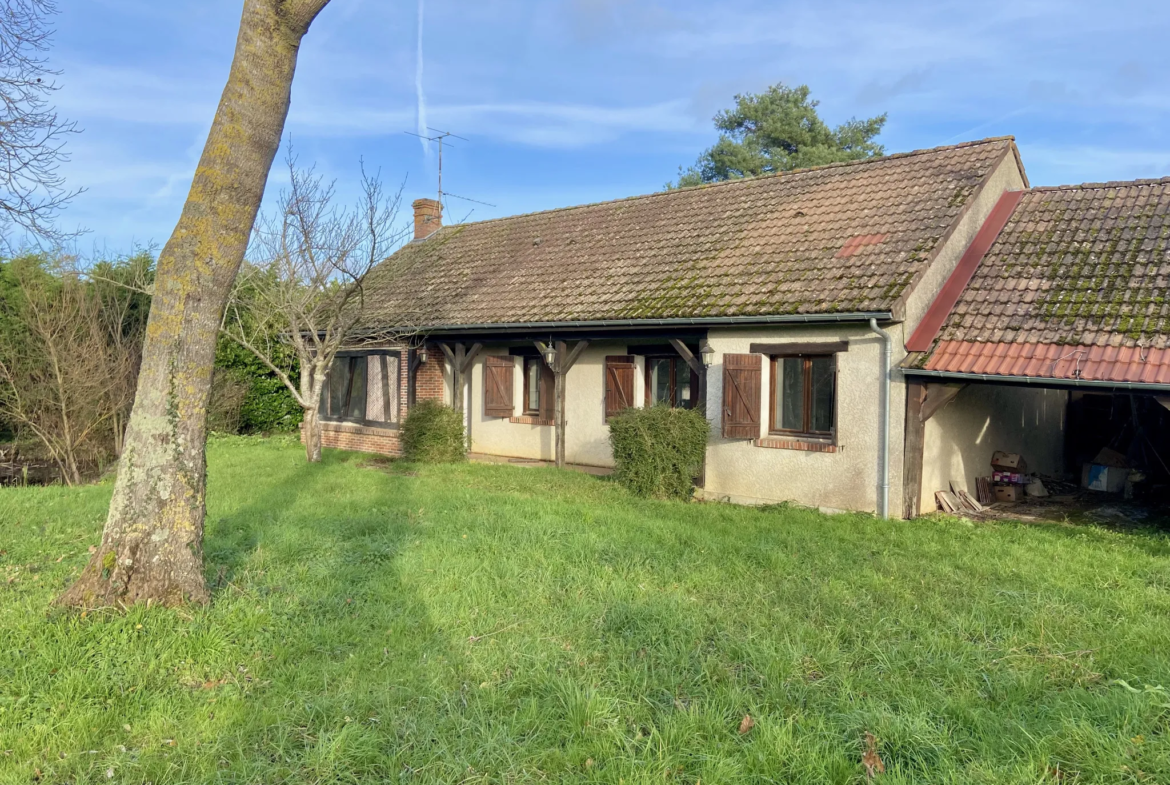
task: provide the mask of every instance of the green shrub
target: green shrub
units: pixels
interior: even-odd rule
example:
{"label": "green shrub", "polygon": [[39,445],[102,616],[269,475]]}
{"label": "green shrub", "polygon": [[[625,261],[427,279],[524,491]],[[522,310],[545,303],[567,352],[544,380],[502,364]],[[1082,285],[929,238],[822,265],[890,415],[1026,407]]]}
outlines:
{"label": "green shrub", "polygon": [[[304,414],[295,398],[275,374],[249,351],[243,348],[226,336],[221,335],[217,345],[215,367],[231,374],[245,384],[246,390],[239,410],[237,430],[242,433],[264,433],[297,432]],[[298,378],[299,370],[294,351],[281,346],[275,353],[275,360],[294,380]]]}
{"label": "green shrub", "polygon": [[426,463],[448,463],[466,460],[465,434],[462,416],[452,408],[434,400],[423,400],[417,402],[410,410],[401,427],[400,435],[403,451],[407,460]]}
{"label": "green shrub", "polygon": [[703,414],[696,410],[671,408],[665,404],[649,408],[631,408],[609,419],[610,437],[615,463],[614,479],[637,495],[656,498],[688,498],[693,494],[694,479],[701,469],[709,434],[709,425]]}

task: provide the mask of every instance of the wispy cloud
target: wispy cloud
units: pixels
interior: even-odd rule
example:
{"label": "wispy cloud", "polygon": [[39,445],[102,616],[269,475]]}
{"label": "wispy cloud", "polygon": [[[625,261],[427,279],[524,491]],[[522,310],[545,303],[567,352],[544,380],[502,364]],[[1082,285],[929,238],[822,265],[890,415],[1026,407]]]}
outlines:
{"label": "wispy cloud", "polygon": [[[417,31],[415,76],[417,133],[420,137],[428,137],[427,104],[424,87],[424,65],[423,44],[424,22],[424,0],[418,0],[417,9]],[[430,148],[428,141],[424,138],[420,139],[424,155],[429,156]]]}
{"label": "wispy cloud", "polygon": [[[615,106],[529,101],[490,103],[437,103],[429,105],[429,114],[439,126],[457,128],[478,138],[556,148],[577,148],[612,140],[625,134],[650,132],[673,135],[704,130],[706,123],[698,123],[691,112],[688,99],[677,99],[653,104],[630,106]],[[401,110],[350,109],[334,104],[303,105],[291,112],[289,124],[295,131],[309,132],[323,137],[378,136],[394,133],[409,120],[409,113]]]}
{"label": "wispy cloud", "polygon": [[[716,139],[710,118],[739,92],[757,92],[778,81],[810,85],[827,123],[888,111],[890,117],[880,140],[891,152],[1004,133],[1015,134],[1032,181],[1037,184],[1157,176],[1170,172],[1170,93],[1161,38],[1170,21],[1170,4],[1138,0],[1111,0],[1110,13],[1102,15],[1099,0],[887,0],[878,15],[865,0],[822,0],[816,4],[757,0],[493,0],[483,3],[394,3],[351,0],[329,4],[302,45],[286,132],[297,139],[298,151],[346,189],[358,158],[382,167],[390,182],[411,171],[411,188],[431,182],[427,143],[414,144],[402,130],[444,127],[473,140],[456,148],[443,182],[453,191],[496,203],[498,208],[477,208],[476,218],[654,190]],[[85,131],[69,143],[74,159],[61,169],[73,185],[88,187],[66,217],[110,238],[164,238],[173,227],[227,73],[239,18],[239,0],[203,0],[183,14],[156,0],[62,3],[52,65],[65,69],[57,107]]]}

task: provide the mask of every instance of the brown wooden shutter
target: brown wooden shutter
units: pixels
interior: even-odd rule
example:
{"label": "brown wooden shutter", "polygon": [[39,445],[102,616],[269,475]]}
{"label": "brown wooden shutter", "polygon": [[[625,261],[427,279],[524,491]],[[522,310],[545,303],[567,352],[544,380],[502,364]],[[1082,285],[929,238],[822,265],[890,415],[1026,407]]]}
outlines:
{"label": "brown wooden shutter", "polygon": [[634,405],[635,360],[633,356],[624,355],[620,356],[606,356],[605,361],[605,415],[606,419]]}
{"label": "brown wooden shutter", "polygon": [[489,417],[512,417],[514,410],[513,385],[515,366],[513,357],[489,355],[486,359],[484,373],[485,415]]}
{"label": "brown wooden shutter", "polygon": [[762,356],[755,354],[723,354],[723,404],[722,433],[725,438],[739,438],[756,439],[760,437],[761,380]]}
{"label": "brown wooden shutter", "polygon": [[540,419],[552,422],[555,418],[555,378],[553,372],[546,363],[540,361],[541,374],[540,379],[540,411],[539,415]]}

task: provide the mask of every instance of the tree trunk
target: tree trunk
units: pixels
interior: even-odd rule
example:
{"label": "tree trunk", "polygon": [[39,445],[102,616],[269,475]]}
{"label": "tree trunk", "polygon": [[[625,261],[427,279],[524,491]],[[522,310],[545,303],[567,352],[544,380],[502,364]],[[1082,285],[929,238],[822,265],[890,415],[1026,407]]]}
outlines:
{"label": "tree trunk", "polygon": [[314,407],[303,409],[302,434],[308,462],[315,463],[321,461],[322,437],[321,426],[318,409]]}
{"label": "tree trunk", "polygon": [[88,606],[153,602],[171,605],[208,600],[202,561],[205,479],[205,427],[218,327],[228,294],[241,263],[285,123],[299,44],[309,25],[328,0],[245,0],[231,71],[178,224],[159,257],[135,401],[128,426],[120,468],[101,544],[75,585],[58,598],[58,604]]}

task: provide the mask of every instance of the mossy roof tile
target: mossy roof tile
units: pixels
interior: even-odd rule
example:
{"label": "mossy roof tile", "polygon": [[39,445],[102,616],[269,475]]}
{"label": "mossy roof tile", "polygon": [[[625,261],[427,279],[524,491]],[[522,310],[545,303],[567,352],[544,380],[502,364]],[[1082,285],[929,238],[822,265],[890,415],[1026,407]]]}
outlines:
{"label": "mossy roof tile", "polygon": [[[993,336],[1004,326],[996,318],[969,318],[991,316],[1011,319],[1011,341],[1020,343],[1054,341],[1068,345],[1170,346],[1170,317],[1164,305],[1169,294],[1166,273],[1170,267],[1170,238],[1158,216],[1170,211],[1170,180],[1166,179],[1029,189],[964,290],[939,334],[939,341],[985,342],[1002,339]],[[1051,239],[1036,241],[1036,232],[1051,233]]]}

